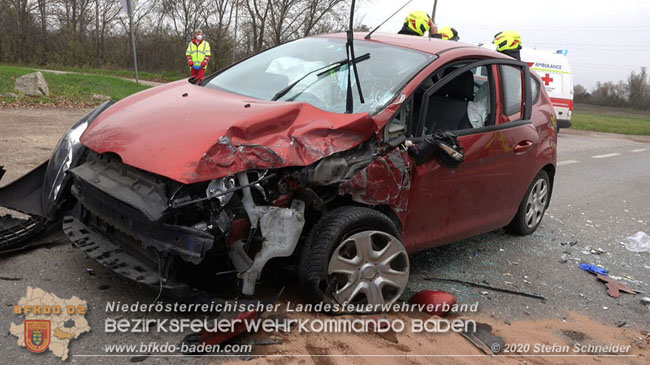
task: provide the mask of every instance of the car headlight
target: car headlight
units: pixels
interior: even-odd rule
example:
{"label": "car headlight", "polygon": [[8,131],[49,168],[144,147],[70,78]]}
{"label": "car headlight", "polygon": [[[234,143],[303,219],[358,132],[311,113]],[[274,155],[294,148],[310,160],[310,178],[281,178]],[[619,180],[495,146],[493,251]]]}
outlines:
{"label": "car headlight", "polygon": [[86,148],[80,142],[81,136],[94,119],[113,103],[112,101],[107,101],[83,117],[62,137],[48,163],[44,178],[41,194],[41,199],[43,212],[48,218],[53,219],[58,209],[63,194],[62,193],[69,184],[71,177],[65,173],[69,169],[77,166]]}

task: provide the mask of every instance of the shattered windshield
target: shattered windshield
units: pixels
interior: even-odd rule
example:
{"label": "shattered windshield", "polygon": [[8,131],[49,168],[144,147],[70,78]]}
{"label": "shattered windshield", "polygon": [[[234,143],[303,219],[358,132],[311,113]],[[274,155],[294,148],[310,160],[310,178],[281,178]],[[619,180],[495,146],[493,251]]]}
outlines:
{"label": "shattered windshield", "polygon": [[[264,100],[272,100],[274,95],[310,72],[346,58],[345,40],[329,38],[307,38],[285,44],[269,50],[244,61],[226,70],[212,79],[206,86],[212,88],[226,91]],[[370,54],[370,58],[357,64],[361,84],[366,103],[360,104],[356,83],[353,76],[354,113],[368,112],[373,114],[386,105],[404,85],[408,81],[418,72],[435,59],[434,55],[414,50],[366,41],[355,41],[355,51],[357,55]],[[337,113],[344,113],[346,109],[346,98],[348,65],[331,70],[324,74],[317,72],[306,77],[278,100],[304,102],[324,110]]]}

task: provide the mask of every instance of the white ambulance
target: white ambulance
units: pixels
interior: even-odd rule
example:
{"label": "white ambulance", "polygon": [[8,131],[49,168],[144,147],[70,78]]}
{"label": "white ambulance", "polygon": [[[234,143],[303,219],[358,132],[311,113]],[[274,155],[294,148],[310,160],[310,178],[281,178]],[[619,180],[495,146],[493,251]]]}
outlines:
{"label": "white ambulance", "polygon": [[527,62],[530,66],[539,76],[554,106],[559,128],[567,128],[571,127],[571,117],[574,105],[573,98],[573,83],[571,71],[567,56],[565,50],[551,51],[545,50],[527,49],[523,47],[520,52],[522,61]]}

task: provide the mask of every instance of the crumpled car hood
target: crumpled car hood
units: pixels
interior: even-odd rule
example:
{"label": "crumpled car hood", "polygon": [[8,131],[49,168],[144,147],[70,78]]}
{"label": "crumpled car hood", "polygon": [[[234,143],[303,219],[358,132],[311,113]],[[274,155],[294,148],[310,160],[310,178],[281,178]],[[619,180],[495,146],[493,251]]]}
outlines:
{"label": "crumpled car hood", "polygon": [[83,144],[98,153],[112,152],[120,156],[124,163],[186,184],[215,179],[252,168],[272,168],[309,165],[326,156],[355,147],[372,136],[379,128],[368,114],[342,114],[330,113],[304,103],[268,102],[194,85],[182,80],[147,90],[131,96],[117,103],[101,114],[85,132],[81,138]]}

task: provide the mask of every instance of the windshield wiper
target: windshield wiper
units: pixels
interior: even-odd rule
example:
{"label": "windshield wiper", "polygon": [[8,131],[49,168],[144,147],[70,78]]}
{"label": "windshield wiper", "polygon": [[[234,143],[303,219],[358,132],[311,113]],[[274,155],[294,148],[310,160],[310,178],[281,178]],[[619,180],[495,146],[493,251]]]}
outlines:
{"label": "windshield wiper", "polygon": [[353,60],[345,59],[341,60],[319,68],[311,71],[301,77],[297,80],[281,90],[274,95],[271,101],[276,101],[280,98],[284,96],[294,87],[299,83],[309,76],[316,72],[320,72],[316,75],[319,78],[328,73],[351,63],[356,63],[364,61],[370,58],[370,53],[367,53]]}
{"label": "windshield wiper", "polygon": [[346,100],[346,113],[350,114],[353,113],[353,103],[352,80],[351,72],[353,69],[361,105],[365,103],[356,63],[356,58],[354,48],[354,22],[355,0],[352,0],[350,11],[350,21],[349,28],[346,32],[347,38],[346,47],[347,57],[351,66],[348,74]]}

